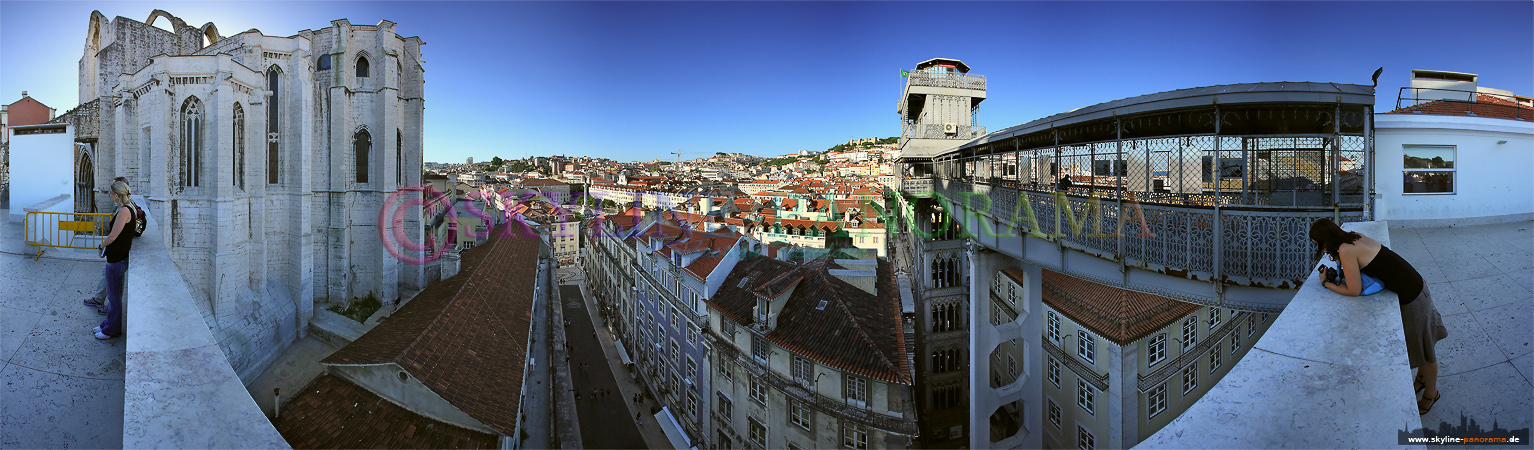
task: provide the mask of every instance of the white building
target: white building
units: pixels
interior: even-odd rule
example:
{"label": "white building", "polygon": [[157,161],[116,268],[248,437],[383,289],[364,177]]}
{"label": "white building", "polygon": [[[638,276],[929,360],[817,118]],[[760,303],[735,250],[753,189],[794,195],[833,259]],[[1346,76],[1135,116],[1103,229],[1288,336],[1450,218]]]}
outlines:
{"label": "white building", "polygon": [[1374,115],[1376,155],[1375,182],[1377,219],[1390,221],[1391,226],[1445,226],[1534,220],[1534,185],[1529,182],[1530,168],[1534,166],[1534,107],[1527,104],[1528,97],[1499,94],[1505,91],[1477,86],[1477,75],[1435,71],[1413,71],[1412,87],[1403,89],[1397,110]]}

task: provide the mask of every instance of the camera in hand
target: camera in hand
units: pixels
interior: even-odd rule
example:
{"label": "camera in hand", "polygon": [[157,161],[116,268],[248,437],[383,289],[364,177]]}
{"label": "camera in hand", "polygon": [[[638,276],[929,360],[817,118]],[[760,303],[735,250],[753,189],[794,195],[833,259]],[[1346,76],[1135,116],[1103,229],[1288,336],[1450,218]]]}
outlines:
{"label": "camera in hand", "polygon": [[1334,284],[1342,284],[1338,271],[1329,266],[1321,265],[1318,270],[1320,271],[1322,279],[1327,282]]}

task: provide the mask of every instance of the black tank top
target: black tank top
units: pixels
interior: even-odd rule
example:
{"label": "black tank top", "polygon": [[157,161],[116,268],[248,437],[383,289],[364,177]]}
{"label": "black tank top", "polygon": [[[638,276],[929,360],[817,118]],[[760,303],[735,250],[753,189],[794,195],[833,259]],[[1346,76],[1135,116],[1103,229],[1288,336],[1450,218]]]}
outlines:
{"label": "black tank top", "polygon": [[1380,280],[1385,288],[1398,294],[1400,304],[1404,306],[1417,298],[1423,290],[1424,281],[1420,274],[1407,262],[1397,254],[1388,248],[1382,245],[1380,251],[1367,267],[1360,268],[1361,273],[1372,276]]}
{"label": "black tank top", "polygon": [[[133,220],[131,216],[128,223],[119,233],[116,239],[106,246],[105,252],[108,263],[116,263],[127,259],[131,248],[133,237],[132,227],[134,227]],[[111,217],[111,223],[115,225],[118,216],[125,207],[119,207],[117,211]]]}

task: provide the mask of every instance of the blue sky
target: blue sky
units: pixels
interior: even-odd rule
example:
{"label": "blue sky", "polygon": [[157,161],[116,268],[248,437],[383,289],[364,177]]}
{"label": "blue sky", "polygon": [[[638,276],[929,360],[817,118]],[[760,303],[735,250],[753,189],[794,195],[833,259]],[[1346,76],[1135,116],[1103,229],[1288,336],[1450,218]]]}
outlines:
{"label": "blue sky", "polygon": [[1481,85],[1534,95],[1534,3],[1524,1],[1479,3],[1173,2],[975,2],[778,2],[756,3],[528,2],[26,2],[0,1],[0,103],[13,102],[23,90],[63,112],[77,103],[77,71],[90,11],[143,21],[155,7],[164,9],[196,27],[211,20],[226,36],[252,28],[283,37],[345,17],[354,23],[398,22],[401,35],[419,35],[426,43],[426,160],[442,162],[549,154],[588,155],[625,160],[671,159],[669,152],[739,152],[767,156],[804,149],[821,150],[851,138],[898,135],[899,70],[931,57],[959,58],[989,80],[988,98],[980,107],[978,124],[996,130],[1063,111],[1125,97],[1196,86],[1265,81],[1317,81],[1368,84],[1374,68],[1383,67],[1377,106],[1391,108],[1411,69],[1448,70],[1481,74]]}

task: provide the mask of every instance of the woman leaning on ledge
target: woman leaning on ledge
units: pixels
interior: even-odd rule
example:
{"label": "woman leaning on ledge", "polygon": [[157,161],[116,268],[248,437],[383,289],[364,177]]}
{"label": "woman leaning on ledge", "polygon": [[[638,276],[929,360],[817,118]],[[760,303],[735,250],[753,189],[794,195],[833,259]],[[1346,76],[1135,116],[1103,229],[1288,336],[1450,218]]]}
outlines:
{"label": "woman leaning on ledge", "polygon": [[1316,257],[1326,253],[1339,263],[1345,285],[1332,283],[1323,276],[1322,285],[1341,295],[1358,296],[1362,288],[1360,273],[1376,278],[1388,289],[1398,294],[1410,365],[1414,369],[1421,368],[1416,375],[1414,389],[1423,396],[1418,402],[1419,414],[1426,414],[1441,397],[1436,385],[1438,367],[1435,351],[1436,342],[1447,337],[1447,331],[1421,276],[1409,263],[1387,247],[1363,234],[1345,231],[1329,219],[1322,218],[1313,223],[1308,235],[1318,246]]}

